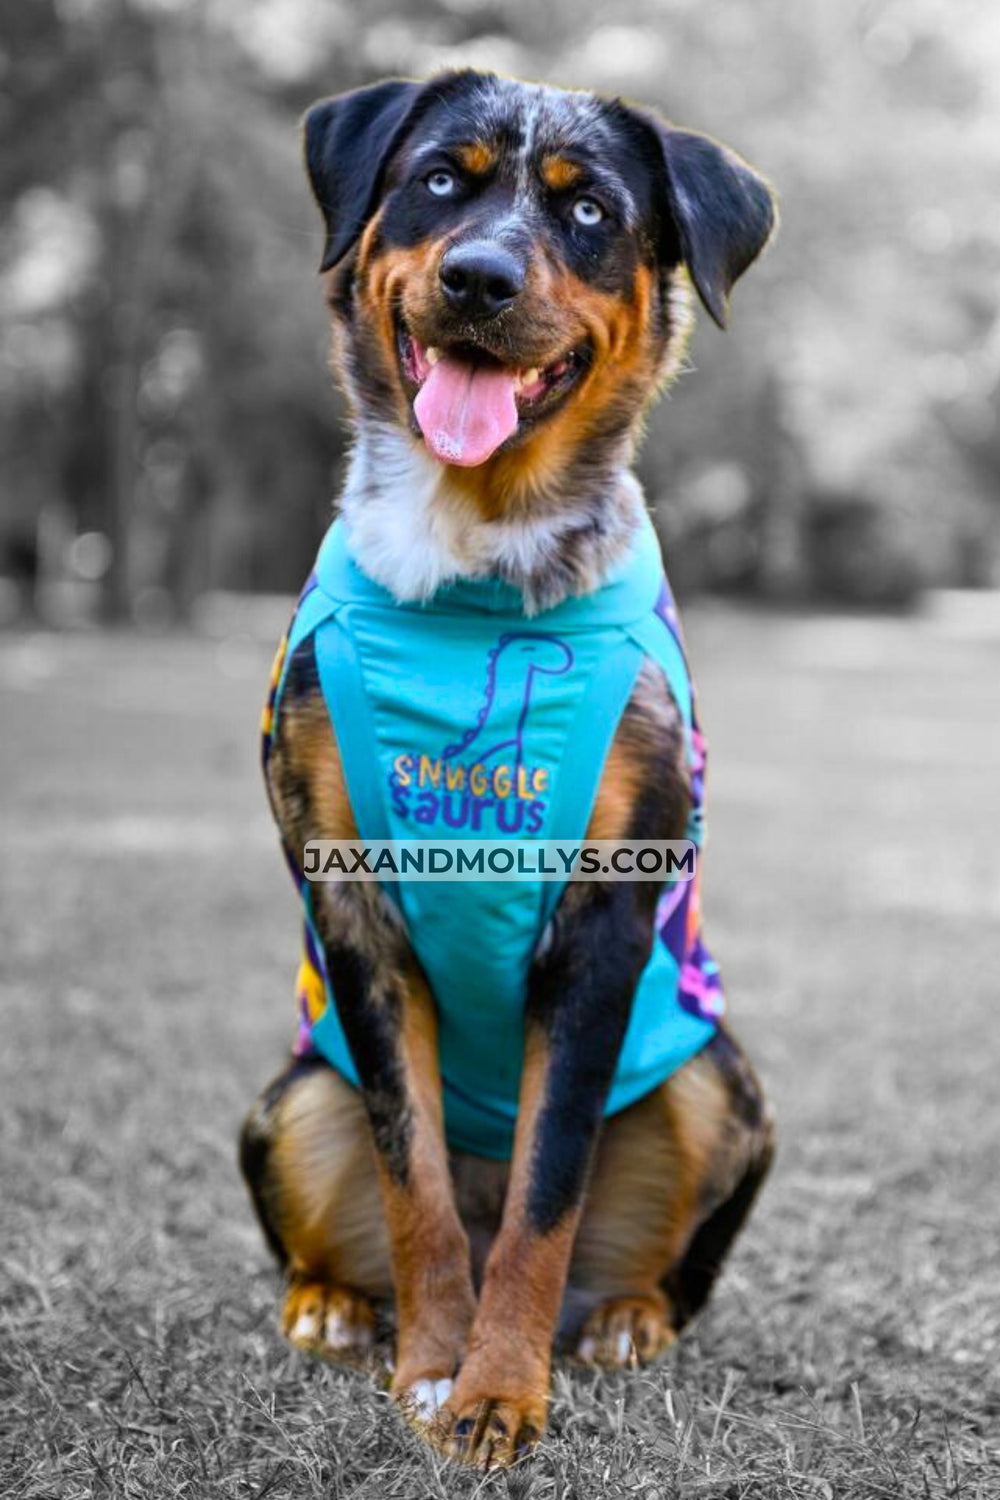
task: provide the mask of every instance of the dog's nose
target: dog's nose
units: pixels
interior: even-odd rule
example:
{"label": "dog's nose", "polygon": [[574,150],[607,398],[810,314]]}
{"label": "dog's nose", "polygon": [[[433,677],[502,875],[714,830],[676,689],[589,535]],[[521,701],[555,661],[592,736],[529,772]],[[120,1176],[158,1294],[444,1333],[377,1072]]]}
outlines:
{"label": "dog's nose", "polygon": [[439,275],[445,298],[451,308],[466,317],[476,319],[494,316],[510,305],[523,288],[525,277],[524,267],[512,253],[494,242],[473,241],[451,247],[442,259]]}

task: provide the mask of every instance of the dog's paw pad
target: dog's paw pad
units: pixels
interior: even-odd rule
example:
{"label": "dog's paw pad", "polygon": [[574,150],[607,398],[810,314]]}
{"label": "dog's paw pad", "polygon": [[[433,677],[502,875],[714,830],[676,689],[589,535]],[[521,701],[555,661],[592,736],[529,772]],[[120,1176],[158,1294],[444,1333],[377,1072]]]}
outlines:
{"label": "dog's paw pad", "polygon": [[595,1309],[585,1322],[576,1349],[576,1358],[585,1363],[611,1368],[621,1368],[655,1359],[673,1343],[676,1338],[665,1297],[655,1294],[612,1299]]}
{"label": "dog's paw pad", "polygon": [[371,1350],[374,1342],[374,1315],[370,1304],[365,1297],[341,1287],[316,1282],[296,1281],[289,1287],[281,1320],[283,1333],[292,1344],[308,1353],[342,1362],[364,1360]]}

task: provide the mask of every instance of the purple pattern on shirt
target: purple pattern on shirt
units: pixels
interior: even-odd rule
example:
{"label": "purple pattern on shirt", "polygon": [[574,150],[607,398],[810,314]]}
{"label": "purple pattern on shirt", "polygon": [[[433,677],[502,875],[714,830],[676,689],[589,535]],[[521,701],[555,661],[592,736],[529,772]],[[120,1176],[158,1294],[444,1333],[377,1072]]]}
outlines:
{"label": "purple pattern on shirt", "polygon": [[[656,927],[659,936],[679,967],[679,1003],[691,1014],[707,1021],[716,1021],[725,1009],[724,995],[719,969],[705,946],[701,933],[698,894],[701,853],[699,846],[698,873],[693,881],[674,884],[663,893],[657,910]],[[703,831],[707,750],[705,740],[698,723],[694,688],[692,680],[692,723],[689,766],[691,793],[690,827]],[[687,663],[677,610],[665,576],[653,610],[671,633]]]}

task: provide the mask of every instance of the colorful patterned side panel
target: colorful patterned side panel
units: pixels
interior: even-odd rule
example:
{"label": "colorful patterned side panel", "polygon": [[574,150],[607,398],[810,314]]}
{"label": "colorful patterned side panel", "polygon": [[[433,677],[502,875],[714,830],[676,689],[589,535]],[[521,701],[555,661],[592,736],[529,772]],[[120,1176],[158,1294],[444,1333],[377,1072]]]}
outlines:
{"label": "colorful patterned side panel", "polygon": [[[308,883],[289,847],[282,840],[282,849],[290,871],[305,904],[307,915],[303,925],[303,952],[295,984],[295,1001],[299,1027],[293,1046],[294,1055],[301,1057],[313,1053],[312,1026],[326,1007],[327,997],[322,954],[310,927]],[[275,708],[278,690],[284,670],[295,617],[280,643],[273,664],[261,722],[262,747],[261,752],[265,778],[270,757],[275,723]],[[316,586],[315,574],[311,574],[301,592],[295,614],[305,598]]]}
{"label": "colorful patterned side panel", "polygon": [[[698,845],[698,873],[694,881],[675,884],[663,892],[657,912],[656,927],[660,938],[676,961],[680,972],[678,998],[682,1007],[692,1015],[708,1021],[716,1021],[725,1011],[725,1000],[719,968],[706,948],[701,935],[700,873],[704,830],[705,778],[708,748],[697,721],[696,697],[692,678],[692,756],[690,768],[692,801],[687,833]],[[677,611],[665,577],[654,609],[671,633],[687,659]]]}
{"label": "colorful patterned side panel", "polygon": [[293,1047],[294,1054],[298,1057],[310,1056],[315,1050],[312,1034],[312,1027],[324,1012],[327,1004],[327,990],[323,975],[323,961],[308,923],[303,923],[303,953],[296,980],[296,1002],[298,1017],[298,1028]]}
{"label": "colorful patterned side panel", "polygon": [[271,671],[267,696],[262,713],[261,722],[262,743],[261,747],[262,763],[265,769],[269,760],[274,724],[275,703],[278,685],[281,677],[287,651],[288,637],[287,631],[279,645]]}

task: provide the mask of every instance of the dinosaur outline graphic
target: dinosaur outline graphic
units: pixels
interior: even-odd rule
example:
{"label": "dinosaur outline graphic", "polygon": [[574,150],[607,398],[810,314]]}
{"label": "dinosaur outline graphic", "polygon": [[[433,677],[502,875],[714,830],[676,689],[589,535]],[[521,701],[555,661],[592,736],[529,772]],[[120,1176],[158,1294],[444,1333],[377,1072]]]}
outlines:
{"label": "dinosaur outline graphic", "polygon": [[477,752],[477,760],[482,763],[497,753],[515,749],[515,774],[519,773],[524,760],[523,736],[527,724],[536,676],[561,676],[573,666],[574,656],[569,645],[559,637],[541,632],[506,632],[487,656],[487,674],[483,700],[475,721],[459,740],[446,746],[440,756],[442,761],[452,760],[465,753],[486,730],[497,698],[498,675],[502,660],[515,647],[523,657],[529,657],[545,646],[555,649],[556,661],[552,666],[529,660],[525,669],[520,710],[514,733]]}

